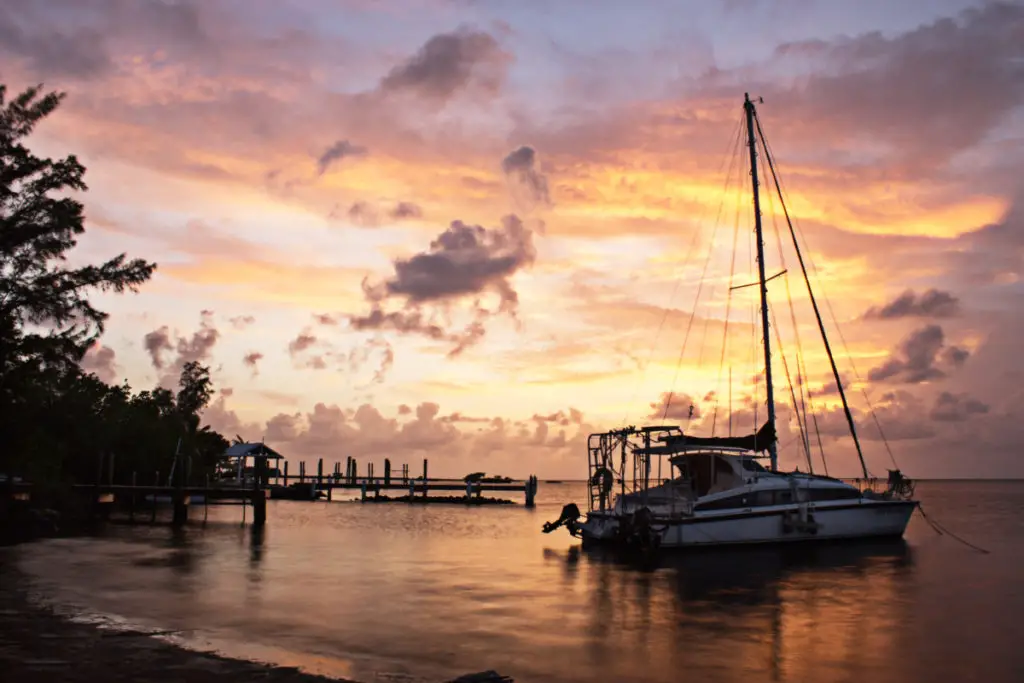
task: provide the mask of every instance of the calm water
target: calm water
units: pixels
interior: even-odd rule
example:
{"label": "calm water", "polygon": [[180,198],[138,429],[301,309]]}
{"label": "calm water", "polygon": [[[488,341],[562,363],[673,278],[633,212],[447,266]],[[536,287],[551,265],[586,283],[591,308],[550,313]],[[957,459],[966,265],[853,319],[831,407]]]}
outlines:
{"label": "calm water", "polygon": [[239,508],[210,508],[210,522],[176,533],[165,527],[117,527],[101,538],[50,541],[9,549],[1,557],[27,573],[40,594],[65,608],[156,629],[180,629],[187,644],[366,681],[433,681],[491,667],[522,682],[629,681],[895,681],[1022,681],[1024,672],[1024,482],[922,482],[917,489],[926,511],[949,529],[992,551],[985,556],[935,532],[916,515],[903,542],[801,550],[765,550],[687,553],[645,571],[581,549],[563,532],[544,536],[539,528],[569,500],[585,501],[582,485],[541,485],[537,508],[467,508],[272,501],[264,533],[240,526]]}

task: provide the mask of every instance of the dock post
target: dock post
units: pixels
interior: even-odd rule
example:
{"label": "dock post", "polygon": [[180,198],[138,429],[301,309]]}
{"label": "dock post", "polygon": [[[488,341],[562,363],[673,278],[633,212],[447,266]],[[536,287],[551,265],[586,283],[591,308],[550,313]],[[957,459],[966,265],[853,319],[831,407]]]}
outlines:
{"label": "dock post", "polygon": [[137,485],[137,472],[133,471],[131,483],[132,487],[132,491],[130,499],[130,521],[134,523],[134,519],[136,504],[136,496],[135,489]]}
{"label": "dock post", "polygon": [[390,486],[391,476],[391,464],[389,459],[385,457],[384,466],[384,485],[386,488]]}
{"label": "dock post", "polygon": [[317,472],[317,482],[316,489],[317,491],[322,490],[323,482],[323,458],[318,459]]}
{"label": "dock post", "polygon": [[352,457],[351,462],[351,481],[350,483],[354,485],[357,481],[358,477],[358,466],[356,458]]}
{"label": "dock post", "polygon": [[361,500],[364,501],[366,500],[367,489],[367,485],[366,481],[364,481],[361,486]]}
{"label": "dock post", "polygon": [[428,474],[428,460],[424,457],[423,464],[423,497],[427,497],[428,488],[427,484]]}
{"label": "dock post", "polygon": [[530,475],[527,480],[525,486],[526,507],[535,507],[535,502],[534,500],[537,488],[537,479],[536,475]]}
{"label": "dock post", "polygon": [[266,508],[267,504],[266,493],[260,484],[265,474],[267,466],[267,457],[257,457],[256,462],[255,484],[251,493],[254,512],[253,523],[254,528],[258,528],[264,526],[266,519]]}
{"label": "dock post", "polygon": [[306,474],[305,473],[306,468],[305,467],[305,461],[300,461],[300,483],[303,484],[305,483]]}
{"label": "dock post", "polygon": [[289,461],[285,460],[284,465],[284,474],[283,472],[284,486],[287,487],[288,485],[288,462]]}
{"label": "dock post", "polygon": [[185,482],[184,461],[179,455],[176,459],[176,465],[174,473],[174,487],[172,495],[173,505],[173,512],[172,525],[176,527],[182,526],[187,522],[188,514],[188,509],[184,486]]}

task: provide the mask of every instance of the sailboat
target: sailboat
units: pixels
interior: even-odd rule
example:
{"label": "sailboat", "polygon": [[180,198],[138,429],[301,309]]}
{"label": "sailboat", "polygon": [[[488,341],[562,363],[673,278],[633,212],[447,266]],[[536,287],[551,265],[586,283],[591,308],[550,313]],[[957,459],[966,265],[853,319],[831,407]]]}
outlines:
{"label": "sailboat", "polygon": [[[786,215],[804,279],[864,476],[859,485],[812,472],[808,439],[804,438],[810,472],[783,472],[778,470],[778,446],[769,321],[768,282],[766,275],[758,174],[758,138],[785,212],[785,203],[772,157],[763,135],[754,102],[747,93],[743,103],[751,182],[758,275],[761,342],[763,347],[767,416],[763,427],[746,436],[700,437],[687,434],[677,425],[632,426],[588,436],[589,506],[584,519],[574,502],[565,506],[559,519],[544,525],[545,534],[562,526],[585,543],[613,543],[641,549],[890,537],[901,537],[918,503],[913,497],[914,483],[894,468],[883,482],[869,477],[853,418],[792,224]],[[662,459],[667,460],[669,477],[662,477]],[[768,467],[759,462],[767,457]]]}

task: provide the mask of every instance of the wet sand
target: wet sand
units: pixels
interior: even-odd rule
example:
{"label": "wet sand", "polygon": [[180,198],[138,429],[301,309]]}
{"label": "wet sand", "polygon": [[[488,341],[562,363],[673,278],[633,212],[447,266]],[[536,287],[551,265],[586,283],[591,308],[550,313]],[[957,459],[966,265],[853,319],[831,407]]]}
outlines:
{"label": "wet sand", "polygon": [[0,680],[22,683],[64,682],[77,683],[132,681],[142,683],[227,683],[261,681],[272,683],[336,683],[341,680],[306,674],[290,667],[276,667],[184,649],[144,632],[113,631],[70,621],[42,607],[31,604],[14,576],[6,571],[0,586]]}

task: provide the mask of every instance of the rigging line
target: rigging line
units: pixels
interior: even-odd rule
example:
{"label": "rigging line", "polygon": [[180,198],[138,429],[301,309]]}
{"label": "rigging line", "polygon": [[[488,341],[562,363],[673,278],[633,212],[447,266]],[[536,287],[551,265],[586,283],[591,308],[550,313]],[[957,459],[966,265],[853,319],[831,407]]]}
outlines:
{"label": "rigging line", "polygon": [[812,411],[811,415],[814,425],[817,441],[822,462],[824,468],[825,476],[829,476],[827,465],[820,432],[815,414]]}
{"label": "rigging line", "polygon": [[[816,263],[812,260],[810,264],[813,273],[818,282],[818,287],[824,300],[831,319],[840,339],[846,359],[853,373],[855,381],[859,384],[870,414],[895,470],[899,468],[890,444],[886,437],[874,406],[869,397],[855,363],[844,334],[841,328],[817,267]],[[794,221],[801,240],[807,245],[807,239],[799,223]],[[780,200],[784,201],[783,196],[784,192],[780,178],[775,177],[780,195]],[[771,147],[762,136],[762,142],[767,152]]]}
{"label": "rigging line", "polygon": [[[798,260],[801,266],[808,292],[817,320],[822,339],[825,346],[837,385],[850,431],[865,478],[870,477],[856,431],[856,427],[845,394],[839,372],[836,366],[820,312],[811,286],[811,282],[797,240],[795,231],[786,207],[785,201],[776,171],[773,157],[770,153],[766,158],[780,199],[780,203],[784,212],[793,242]],[[760,119],[756,118],[758,131],[764,141],[764,135],[760,125]],[[769,145],[765,142],[765,149],[770,149]]]}
{"label": "rigging line", "polygon": [[[720,222],[725,196],[732,179],[732,172],[734,163],[738,155],[735,151],[738,147],[742,136],[738,134],[737,138],[733,146],[733,151],[730,155],[730,165],[715,221],[713,225],[707,252],[701,273],[694,301],[690,314],[669,392],[665,401],[665,407],[662,420],[666,420],[675,394],[674,390],[679,374],[692,328],[694,318],[700,302],[700,298],[711,257],[714,251],[715,239]],[[741,132],[741,126],[737,132]]]}
{"label": "rigging line", "polygon": [[697,289],[692,309],[690,314],[676,366],[671,387],[665,402],[665,408],[662,420],[666,420],[674,395],[674,388],[678,379],[685,352],[703,287],[708,267],[714,248],[714,239],[717,232],[718,223],[716,220],[712,233]]}
{"label": "rigging line", "polygon": [[781,335],[775,314],[773,305],[769,302],[769,309],[772,321],[772,326],[774,326],[779,355],[781,359],[787,383],[790,391],[791,401],[793,405],[801,441],[810,473],[813,474],[813,466],[809,446],[809,441],[807,438],[804,426],[801,422],[798,408],[796,406],[796,398],[794,389],[788,367],[786,356],[783,348]]}
{"label": "rigging line", "polygon": [[[790,390],[793,397],[793,409],[796,413],[797,420],[805,437],[804,449],[807,455],[810,467],[810,459],[809,426],[807,422],[807,410],[804,398],[804,377],[801,373],[802,359],[802,346],[800,342],[799,328],[795,313],[784,253],[782,236],[778,226],[778,222],[772,192],[766,193],[772,218],[772,225],[777,244],[782,272],[786,274],[784,278],[785,293],[790,315],[790,319],[797,348],[796,363],[797,384],[800,396],[799,405],[796,401],[795,391]],[[769,153],[761,137],[762,146],[766,159]]]}
{"label": "rigging line", "polygon": [[[724,320],[722,345],[716,387],[716,396],[712,419],[711,437],[715,435],[718,411],[720,399],[723,367],[728,347],[729,320],[730,320],[738,241],[741,205],[742,205],[740,193],[737,193],[737,203],[734,221],[734,225],[727,299]],[[729,409],[731,413],[732,408],[730,400]]]}
{"label": "rigging line", "polygon": [[[676,279],[666,307],[663,311],[659,325],[648,349],[647,358],[641,367],[641,375],[639,381],[635,384],[620,426],[624,427],[629,417],[629,407],[634,401],[638,392],[646,377],[646,373],[652,359],[657,340],[660,336],[666,323],[671,307],[685,274],[684,267]],[[737,122],[733,140],[730,144],[728,156],[724,157],[717,171],[720,175],[729,159],[729,169],[726,176],[725,187],[723,191],[723,200],[732,176],[732,169],[737,155],[734,150],[738,147],[742,138],[742,120]],[[702,230],[698,229],[693,231],[693,236],[687,249],[686,255],[683,260],[683,265],[688,264],[696,245]]]}

